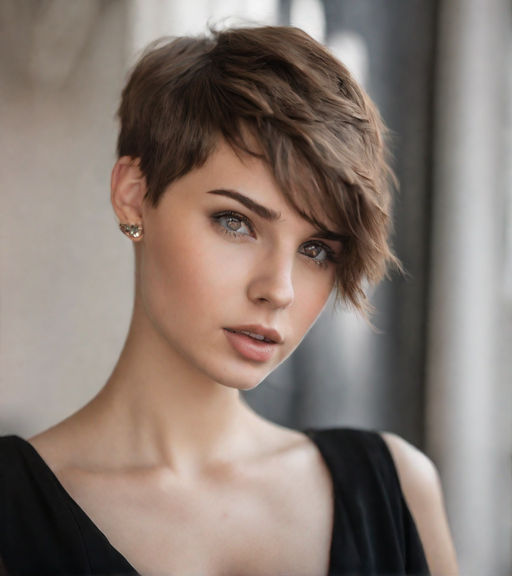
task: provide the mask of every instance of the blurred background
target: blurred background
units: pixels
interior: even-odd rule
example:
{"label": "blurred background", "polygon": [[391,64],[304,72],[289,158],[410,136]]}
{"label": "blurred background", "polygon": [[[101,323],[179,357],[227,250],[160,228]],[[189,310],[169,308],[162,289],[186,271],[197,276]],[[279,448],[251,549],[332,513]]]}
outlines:
{"label": "blurred background", "polygon": [[123,343],[131,313],[133,265],[131,244],[119,233],[109,202],[109,181],[117,132],[115,114],[126,73],[146,43],[162,35],[205,32],[207,23],[221,26],[251,22],[299,26],[332,49],[371,94],[391,130],[391,143],[400,190],[395,199],[395,248],[408,273],[393,276],[372,292],[376,331],[350,311],[328,308],[292,358],[255,390],[245,394],[247,402],[272,420],[295,428],[353,426],[395,431],[426,452],[439,468],[463,575],[512,576],[512,0],[72,0],[0,0],[0,179],[1,209],[0,434],[14,433],[27,437],[67,416],[93,396],[109,376]]}

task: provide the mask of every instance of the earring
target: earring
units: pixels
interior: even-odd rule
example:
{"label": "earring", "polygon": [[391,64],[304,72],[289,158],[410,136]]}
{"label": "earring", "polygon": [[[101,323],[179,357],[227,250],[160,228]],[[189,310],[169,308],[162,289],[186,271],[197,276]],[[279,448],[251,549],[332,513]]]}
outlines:
{"label": "earring", "polygon": [[119,226],[120,230],[126,235],[133,240],[137,240],[142,238],[144,232],[142,224],[132,224],[120,223]]}

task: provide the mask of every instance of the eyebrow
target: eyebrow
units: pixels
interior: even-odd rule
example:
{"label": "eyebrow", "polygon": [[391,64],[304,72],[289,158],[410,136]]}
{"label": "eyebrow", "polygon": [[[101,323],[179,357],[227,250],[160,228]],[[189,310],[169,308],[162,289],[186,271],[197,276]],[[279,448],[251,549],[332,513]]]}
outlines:
{"label": "eyebrow", "polygon": [[281,218],[281,214],[258,203],[246,196],[233,190],[221,189],[214,189],[207,192],[210,194],[225,196],[234,199],[259,216],[264,219],[271,222],[279,220]]}
{"label": "eyebrow", "polygon": [[326,229],[321,229],[323,230],[318,230],[316,234],[313,235],[317,238],[334,241],[344,243],[347,241],[347,235],[342,234],[331,231]]}
{"label": "eyebrow", "polygon": [[[227,189],[216,189],[207,191],[211,194],[223,196],[236,200],[265,220],[272,222],[279,220],[281,217],[281,213],[268,208],[256,202],[250,198],[236,191]],[[346,240],[346,235],[340,234],[323,228],[315,231],[313,236],[319,239],[329,240],[344,243]]]}

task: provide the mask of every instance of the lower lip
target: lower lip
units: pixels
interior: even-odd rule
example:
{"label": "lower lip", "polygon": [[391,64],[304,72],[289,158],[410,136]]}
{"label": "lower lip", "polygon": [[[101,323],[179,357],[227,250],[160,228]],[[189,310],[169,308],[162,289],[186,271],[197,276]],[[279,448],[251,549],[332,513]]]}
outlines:
{"label": "lower lip", "polygon": [[240,355],[249,360],[260,362],[264,362],[269,360],[275,351],[276,344],[263,341],[259,341],[242,333],[231,332],[225,329],[224,331],[228,340],[231,345]]}

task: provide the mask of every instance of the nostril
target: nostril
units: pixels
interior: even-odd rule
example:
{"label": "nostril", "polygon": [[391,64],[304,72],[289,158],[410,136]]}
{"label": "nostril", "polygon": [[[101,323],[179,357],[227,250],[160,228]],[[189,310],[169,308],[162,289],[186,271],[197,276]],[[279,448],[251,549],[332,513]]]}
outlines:
{"label": "nostril", "polygon": [[254,271],[247,286],[247,295],[252,302],[277,308],[284,308],[289,306],[294,299],[294,288],[292,278],[292,264],[271,265],[267,260],[262,266]]}

